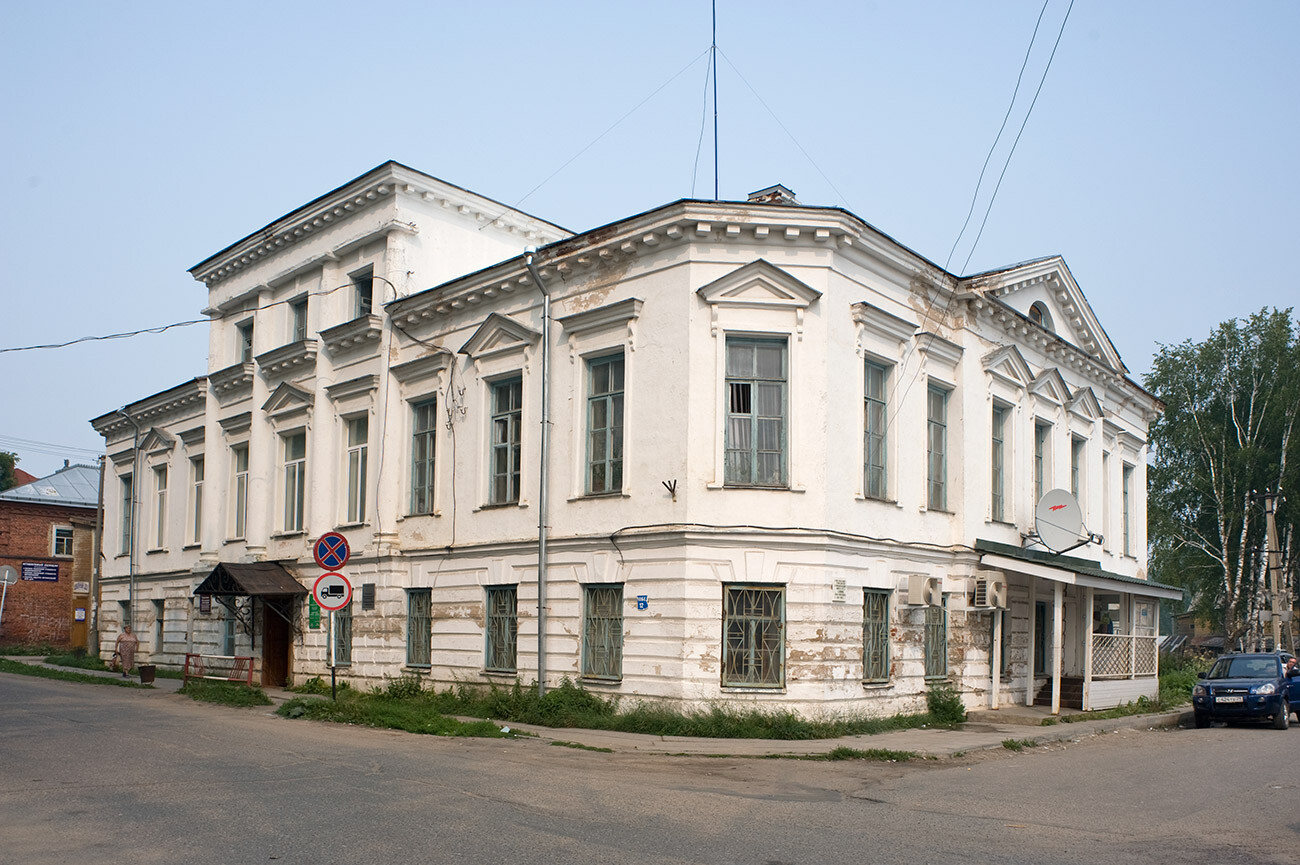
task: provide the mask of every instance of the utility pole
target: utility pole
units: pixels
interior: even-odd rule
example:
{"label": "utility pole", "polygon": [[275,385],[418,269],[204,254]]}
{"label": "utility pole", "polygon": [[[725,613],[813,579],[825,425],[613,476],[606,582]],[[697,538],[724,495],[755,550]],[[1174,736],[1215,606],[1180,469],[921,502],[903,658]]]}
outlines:
{"label": "utility pole", "polygon": [[1267,569],[1271,599],[1271,621],[1274,652],[1282,650],[1281,635],[1282,604],[1279,583],[1279,573],[1281,569],[1280,552],[1275,520],[1276,493],[1269,492],[1264,494],[1266,526],[1266,551]]}

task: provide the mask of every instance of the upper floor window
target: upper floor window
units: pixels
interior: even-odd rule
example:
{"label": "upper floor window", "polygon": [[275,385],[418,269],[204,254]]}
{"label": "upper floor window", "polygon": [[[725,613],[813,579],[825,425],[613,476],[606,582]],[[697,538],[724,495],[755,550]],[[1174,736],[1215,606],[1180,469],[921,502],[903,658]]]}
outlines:
{"label": "upper floor window", "polygon": [[71,526],[57,526],[53,528],[52,549],[52,556],[57,557],[70,557],[73,553],[73,530]]}
{"label": "upper floor window", "polygon": [[168,468],[164,465],[153,468],[155,498],[153,547],[157,549],[163,548],[165,543],[165,531],[167,514]]}
{"label": "upper floor window", "polygon": [[1075,436],[1071,441],[1071,494],[1082,503],[1083,480],[1086,476],[1084,467],[1086,450],[1086,440]]}
{"label": "upper floor window", "polygon": [[1134,468],[1129,465],[1124,465],[1122,471],[1122,523],[1123,555],[1128,556],[1133,555],[1132,533],[1133,535],[1132,504]]}
{"label": "upper floor window", "polygon": [[237,354],[239,363],[251,362],[254,355],[253,341],[254,335],[254,323],[252,319],[237,325]]}
{"label": "upper floor window", "polygon": [[620,355],[591,360],[588,365],[589,381],[587,408],[587,492],[593,494],[618,491],[622,488],[623,462],[624,357]]}
{"label": "upper floor window", "polygon": [[886,402],[886,388],[888,371],[885,366],[867,360],[865,367],[864,394],[864,413],[865,419],[864,442],[865,465],[864,488],[866,498],[885,499],[888,493],[887,474],[886,435],[887,425]]}
{"label": "upper floor window", "polygon": [[517,503],[519,499],[521,452],[522,383],[520,376],[492,383],[491,448],[490,458],[491,474],[490,499],[491,504],[504,504]]}
{"label": "upper floor window", "polygon": [[935,385],[930,385],[927,394],[927,505],[929,509],[942,511],[947,509],[946,483],[947,423],[948,391]]}
{"label": "upper floor window", "polygon": [[346,523],[361,523],[366,519],[365,498],[367,479],[368,431],[368,417],[364,416],[346,420],[346,429],[347,451],[346,455],[347,479]]}
{"label": "upper floor window", "polygon": [[435,399],[413,405],[411,484],[411,514],[432,514],[434,509],[434,478],[437,412]]}
{"label": "upper floor window", "polygon": [[991,519],[998,521],[1005,521],[1006,515],[1005,497],[1006,483],[1005,439],[1009,409],[1007,406],[995,404],[992,409],[991,458],[991,499],[990,503]]}
{"label": "upper floor window", "polygon": [[190,508],[190,543],[200,543],[202,539],[203,509],[203,491],[205,467],[204,462],[204,457],[200,456],[191,459],[190,463],[191,483]]}
{"label": "upper floor window", "polygon": [[1034,500],[1035,508],[1051,484],[1050,472],[1051,464],[1050,446],[1051,424],[1040,421],[1035,422],[1034,439]]}
{"label": "upper floor window", "polygon": [[304,297],[294,301],[290,304],[291,316],[291,341],[295,342],[305,340],[308,335],[308,298]]}
{"label": "upper floor window", "polygon": [[304,517],[306,478],[305,468],[306,456],[305,432],[297,432],[283,437],[283,459],[284,509],[283,530],[288,531],[302,531],[304,526]]}
{"label": "upper floor window", "polygon": [[726,345],[726,373],[727,409],[725,479],[726,484],[777,487],[786,485],[787,399],[787,345],[785,340],[728,337]]}
{"label": "upper floor window", "polygon": [[120,490],[121,494],[120,527],[120,554],[126,554],[132,552],[132,536],[134,503],[133,476],[129,474],[121,475],[121,483]]}
{"label": "upper floor window", "polygon": [[363,270],[351,275],[354,296],[353,317],[357,318],[371,315],[374,307],[374,286],[373,267],[368,267]]}
{"label": "upper floor window", "polygon": [[1050,331],[1053,330],[1053,324],[1051,316],[1045,304],[1039,301],[1031,305],[1028,316],[1032,322]]}
{"label": "upper floor window", "polygon": [[231,447],[233,480],[232,489],[233,499],[232,504],[232,538],[244,538],[246,530],[249,471],[249,446],[245,443]]}

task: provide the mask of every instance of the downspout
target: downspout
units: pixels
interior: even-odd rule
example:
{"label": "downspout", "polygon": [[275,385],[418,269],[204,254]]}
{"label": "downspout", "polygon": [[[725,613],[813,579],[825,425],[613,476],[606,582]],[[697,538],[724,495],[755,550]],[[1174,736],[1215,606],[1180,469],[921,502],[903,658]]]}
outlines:
{"label": "downspout", "polygon": [[136,561],[137,509],[136,505],[141,481],[139,470],[139,455],[138,451],[141,427],[123,408],[116,411],[134,426],[132,457],[132,484],[129,520],[128,553],[129,581],[128,614],[123,625],[130,624],[134,629],[135,593]]}
{"label": "downspout", "polygon": [[100,471],[95,528],[93,540],[93,552],[92,575],[93,584],[92,596],[91,625],[88,640],[88,654],[94,657],[99,657],[99,613],[102,597],[103,524],[104,520],[104,491],[106,476],[106,456],[99,456]]}
{"label": "downspout", "polygon": [[538,554],[537,670],[539,698],[545,694],[546,684],[546,663],[545,641],[547,621],[546,616],[546,589],[548,562],[548,525],[549,436],[550,430],[549,399],[551,296],[534,263],[535,249],[530,247],[525,252],[525,265],[543,297],[542,355],[541,372],[541,427],[539,483]]}

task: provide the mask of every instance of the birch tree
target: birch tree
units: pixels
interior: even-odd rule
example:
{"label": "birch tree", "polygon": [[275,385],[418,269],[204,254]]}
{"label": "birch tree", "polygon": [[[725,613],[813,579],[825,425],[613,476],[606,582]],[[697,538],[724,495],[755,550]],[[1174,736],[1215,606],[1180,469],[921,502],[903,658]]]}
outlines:
{"label": "birch tree", "polygon": [[1300,337],[1291,310],[1264,309],[1244,320],[1233,319],[1218,326],[1206,340],[1160,347],[1145,385],[1166,404],[1165,414],[1150,428],[1152,459],[1149,474],[1149,531],[1153,578],[1187,588],[1193,611],[1227,632],[1231,646],[1248,633],[1267,598],[1263,505],[1259,493],[1280,492],[1277,515],[1282,561],[1283,595],[1293,604],[1296,566],[1295,543],[1300,501]]}

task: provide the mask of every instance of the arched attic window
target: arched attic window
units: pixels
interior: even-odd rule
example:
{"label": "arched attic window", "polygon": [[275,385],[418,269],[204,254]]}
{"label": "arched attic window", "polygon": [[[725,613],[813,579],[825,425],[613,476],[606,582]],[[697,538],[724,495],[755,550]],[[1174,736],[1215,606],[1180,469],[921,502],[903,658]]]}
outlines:
{"label": "arched attic window", "polygon": [[1033,322],[1049,331],[1054,331],[1051,316],[1045,304],[1040,301],[1033,303],[1029,311],[1028,316]]}

